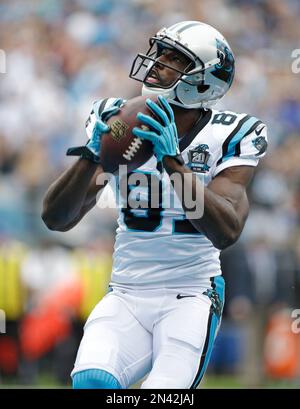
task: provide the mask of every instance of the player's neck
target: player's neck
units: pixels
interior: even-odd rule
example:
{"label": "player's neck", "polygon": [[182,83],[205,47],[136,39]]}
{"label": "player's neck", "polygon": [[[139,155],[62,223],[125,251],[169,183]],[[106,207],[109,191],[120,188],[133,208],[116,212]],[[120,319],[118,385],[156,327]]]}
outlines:
{"label": "player's neck", "polygon": [[178,134],[179,136],[183,136],[187,134],[194,126],[203,115],[205,111],[201,108],[197,109],[183,109],[179,107],[175,106],[172,106],[174,112],[176,125],[177,126]]}

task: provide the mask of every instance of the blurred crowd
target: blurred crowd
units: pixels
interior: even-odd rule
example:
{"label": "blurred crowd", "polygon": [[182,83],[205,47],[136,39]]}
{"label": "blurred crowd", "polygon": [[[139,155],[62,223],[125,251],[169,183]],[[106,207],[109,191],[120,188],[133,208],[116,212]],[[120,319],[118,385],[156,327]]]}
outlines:
{"label": "blurred crowd", "polygon": [[[300,0],[166,0],[159,2],[150,0],[0,0],[0,49],[5,51],[6,72],[0,74],[0,300],[0,309],[13,311],[8,320],[15,324],[40,305],[46,290],[70,283],[75,283],[85,269],[74,260],[78,248],[92,257],[111,254],[116,223],[116,211],[95,209],[72,231],[64,234],[47,231],[40,218],[43,195],[52,181],[73,161],[65,156],[66,148],[85,142],[85,123],[93,101],[103,97],[116,96],[130,98],[140,93],[140,84],[127,78],[136,53],[146,51],[149,37],[160,28],[182,20],[199,20],[212,25],[224,34],[236,55],[236,77],[231,90],[218,104],[217,108],[250,113],[267,124],[269,133],[268,155],[260,164],[249,190],[251,209],[247,225],[238,244],[224,252],[222,259],[224,275],[227,280],[227,300],[224,325],[211,367],[215,371],[243,371],[255,383],[265,373],[260,364],[264,355],[266,328],[271,316],[277,312],[300,308],[300,86],[299,75],[292,72],[292,50],[300,48]],[[0,382],[6,367],[1,366],[10,347],[1,347],[0,337]],[[31,372],[25,364],[23,372],[14,365],[11,374],[23,374],[22,383]],[[282,377],[299,376],[299,370],[281,371]],[[4,283],[9,281],[9,272],[17,275],[15,287]],[[77,318],[82,296],[79,301],[71,304]],[[107,282],[110,269],[105,266],[106,275],[102,282]],[[13,260],[14,268],[7,268],[7,259]],[[249,322],[254,332],[249,333]],[[105,290],[101,287],[99,298]]]}

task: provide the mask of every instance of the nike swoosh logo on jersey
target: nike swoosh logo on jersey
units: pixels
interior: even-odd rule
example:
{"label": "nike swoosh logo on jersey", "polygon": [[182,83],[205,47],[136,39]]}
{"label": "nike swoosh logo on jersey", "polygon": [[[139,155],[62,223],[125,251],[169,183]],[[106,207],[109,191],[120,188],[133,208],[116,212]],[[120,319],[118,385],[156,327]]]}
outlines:
{"label": "nike swoosh logo on jersey", "polygon": [[196,295],[184,295],[178,294],[176,298],[179,299],[190,297],[196,297]]}
{"label": "nike swoosh logo on jersey", "polygon": [[266,127],[264,126],[259,130],[257,131],[255,128],[255,132],[258,137],[259,136],[264,128]]}

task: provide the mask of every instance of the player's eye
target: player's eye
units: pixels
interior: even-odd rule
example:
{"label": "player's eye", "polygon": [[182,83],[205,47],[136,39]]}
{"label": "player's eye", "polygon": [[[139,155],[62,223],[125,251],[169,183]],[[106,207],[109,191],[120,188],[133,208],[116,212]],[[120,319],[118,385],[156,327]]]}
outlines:
{"label": "player's eye", "polygon": [[185,64],[186,60],[185,57],[179,54],[174,52],[175,53],[170,53],[169,57],[171,61],[173,61],[181,64]]}
{"label": "player's eye", "polygon": [[176,55],[175,54],[172,58],[172,60],[177,62],[181,63],[182,61],[180,57]]}

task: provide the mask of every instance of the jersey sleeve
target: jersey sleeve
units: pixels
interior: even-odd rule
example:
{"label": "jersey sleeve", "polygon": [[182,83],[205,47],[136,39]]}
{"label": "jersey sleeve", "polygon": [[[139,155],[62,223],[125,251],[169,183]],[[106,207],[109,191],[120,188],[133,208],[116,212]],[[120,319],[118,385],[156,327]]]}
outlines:
{"label": "jersey sleeve", "polygon": [[243,165],[256,167],[260,158],[264,157],[268,146],[267,133],[267,126],[255,117],[245,116],[239,123],[237,127],[225,140],[222,145],[222,148],[217,156],[213,172],[213,177],[225,169],[234,166],[239,166]]}
{"label": "jersey sleeve", "polygon": [[92,109],[88,118],[85,125],[86,129],[86,133],[89,140],[91,138],[92,132],[96,122],[96,117],[95,113],[98,113],[98,117],[102,113],[104,109],[109,108],[115,102],[117,98],[106,98],[97,101],[93,103]]}

